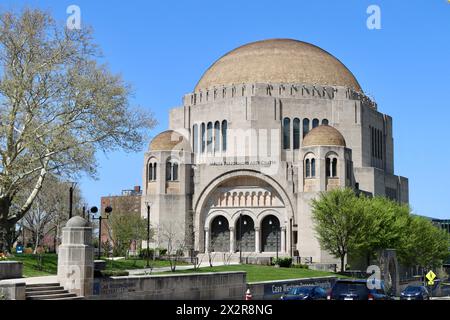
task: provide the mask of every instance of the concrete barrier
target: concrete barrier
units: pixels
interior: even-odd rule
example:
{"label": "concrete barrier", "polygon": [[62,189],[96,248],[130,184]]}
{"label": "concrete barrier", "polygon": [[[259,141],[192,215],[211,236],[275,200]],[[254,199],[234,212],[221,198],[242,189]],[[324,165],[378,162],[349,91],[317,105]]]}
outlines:
{"label": "concrete barrier", "polygon": [[22,262],[12,261],[1,261],[0,264],[0,280],[7,279],[11,279],[22,278],[22,274],[23,268]]}
{"label": "concrete barrier", "polygon": [[0,282],[0,301],[1,299],[10,300],[25,300],[26,292],[26,287],[25,282],[23,282],[15,280],[3,280],[1,281]]}
{"label": "concrete barrier", "polygon": [[300,279],[296,279],[273,281],[269,281],[249,283],[248,287],[250,290],[254,300],[278,300],[282,295],[287,293],[292,287],[301,286],[308,286],[317,285],[327,290],[333,286],[337,279],[337,277],[333,276],[329,276],[325,277],[305,278]]}
{"label": "concrete barrier", "polygon": [[110,300],[243,300],[246,288],[246,272],[235,271],[237,272],[231,272],[180,274],[151,275],[147,276],[136,276],[95,278],[93,293],[88,299]]}

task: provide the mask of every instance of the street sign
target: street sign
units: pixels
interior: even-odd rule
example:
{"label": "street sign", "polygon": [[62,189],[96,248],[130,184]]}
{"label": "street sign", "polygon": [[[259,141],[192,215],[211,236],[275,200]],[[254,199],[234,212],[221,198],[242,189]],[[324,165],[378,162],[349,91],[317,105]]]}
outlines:
{"label": "street sign", "polygon": [[434,280],[436,277],[437,276],[433,273],[434,272],[430,270],[426,275],[426,277],[428,280],[428,285],[432,285],[434,284]]}
{"label": "street sign", "polygon": [[17,246],[16,247],[16,253],[18,254],[22,254],[23,252],[23,246],[19,245]]}

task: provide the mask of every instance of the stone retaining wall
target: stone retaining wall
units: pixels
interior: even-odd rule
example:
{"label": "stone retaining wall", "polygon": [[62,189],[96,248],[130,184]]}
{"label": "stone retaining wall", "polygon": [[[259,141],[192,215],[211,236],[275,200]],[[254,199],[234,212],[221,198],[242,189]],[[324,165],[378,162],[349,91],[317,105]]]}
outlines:
{"label": "stone retaining wall", "polygon": [[116,300],[243,300],[246,288],[246,272],[235,272],[204,273],[192,274],[176,274],[140,276],[115,277],[103,278],[95,278],[93,295],[87,299]]}
{"label": "stone retaining wall", "polygon": [[0,280],[5,279],[11,279],[22,278],[22,273],[23,267],[22,262],[12,261],[1,261],[0,264]]}

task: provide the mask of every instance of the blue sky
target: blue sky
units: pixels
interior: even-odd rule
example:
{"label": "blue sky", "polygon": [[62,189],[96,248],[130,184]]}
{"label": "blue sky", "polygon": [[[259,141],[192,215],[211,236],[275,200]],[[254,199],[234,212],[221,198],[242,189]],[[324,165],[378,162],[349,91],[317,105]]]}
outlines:
{"label": "blue sky", "polygon": [[[245,43],[268,38],[293,38],[316,44],[339,58],[354,73],[365,92],[375,97],[381,112],[391,115],[394,121],[395,173],[409,178],[410,200],[413,210],[419,214],[450,219],[450,126],[448,122],[450,115],[450,3],[446,0],[383,1],[379,0],[265,1],[212,1],[96,1],[66,0],[39,1],[1,0],[0,9],[19,9],[25,5],[49,10],[63,24],[67,18],[66,9],[71,3],[81,7],[82,24],[93,26],[96,43],[102,48],[107,63],[113,72],[120,73],[134,88],[133,102],[153,111],[159,122],[152,135],[167,128],[169,108],[181,105],[181,97],[192,90],[204,71],[221,55]],[[118,152],[98,156],[98,179],[83,178],[80,183],[84,195],[90,205],[99,205],[100,196],[118,194],[124,189],[141,184],[143,153],[127,154]],[[382,30],[370,30],[366,27],[367,7],[373,3],[381,7]]]}

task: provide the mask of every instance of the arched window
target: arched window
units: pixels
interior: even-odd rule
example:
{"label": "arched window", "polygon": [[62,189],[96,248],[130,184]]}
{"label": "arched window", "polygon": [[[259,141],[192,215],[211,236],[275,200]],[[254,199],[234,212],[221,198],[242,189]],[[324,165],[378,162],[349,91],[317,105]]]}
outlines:
{"label": "arched window", "polygon": [[323,119],[322,121],[322,125],[329,125],[329,123],[328,119]]}
{"label": "arched window", "polygon": [[306,159],[305,164],[305,175],[307,179],[308,177],[309,179],[311,170],[310,163],[310,159]]}
{"label": "arched window", "polygon": [[155,159],[152,159],[148,165],[148,182],[155,181],[157,177],[157,164],[155,161]]}
{"label": "arched window", "polygon": [[202,123],[201,126],[201,152],[204,153],[206,148],[206,128],[205,123]]}
{"label": "arched window", "polygon": [[220,150],[220,125],[219,121],[216,121],[214,125],[214,152],[219,152]]}
{"label": "arched window", "polygon": [[169,181],[178,181],[178,163],[174,160],[169,160],[166,164],[166,180]]}
{"label": "arched window", "polygon": [[198,125],[196,124],[194,124],[193,129],[192,139],[193,151],[194,153],[198,153]]}
{"label": "arched window", "polygon": [[331,160],[330,158],[326,158],[326,177],[330,177],[331,176],[331,172],[330,168]]}
{"label": "arched window", "polygon": [[283,123],[283,149],[289,149],[290,147],[290,119],[288,118],[284,118]]}
{"label": "arched window", "polygon": [[338,159],[334,158],[332,160],[332,177],[337,177],[337,160]]}
{"label": "arched window", "polygon": [[303,138],[307,135],[310,129],[309,130],[310,120],[306,118],[304,119],[303,120]]}
{"label": "arched window", "polygon": [[224,120],[222,122],[222,151],[226,151],[227,149],[227,122],[228,121]]}
{"label": "arched window", "polygon": [[212,131],[213,126],[212,122],[208,122],[207,127],[207,151],[208,153],[212,153],[213,145],[213,129]]}
{"label": "arched window", "polygon": [[313,119],[312,124],[312,128],[315,128],[319,126],[319,119]]}
{"label": "arched window", "polygon": [[311,159],[311,177],[315,177],[316,175],[316,163],[315,159]]}
{"label": "arched window", "polygon": [[300,119],[296,118],[293,121],[293,148],[295,149],[299,149],[300,147]]}

